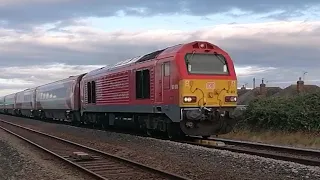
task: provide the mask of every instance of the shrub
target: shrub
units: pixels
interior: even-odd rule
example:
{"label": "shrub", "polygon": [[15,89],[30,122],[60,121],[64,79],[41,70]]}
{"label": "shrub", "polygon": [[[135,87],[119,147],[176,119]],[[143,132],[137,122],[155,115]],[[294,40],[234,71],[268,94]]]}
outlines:
{"label": "shrub", "polygon": [[249,128],[252,130],[270,130],[293,131],[320,131],[320,93],[314,93],[310,94],[303,94],[292,97],[286,97],[262,98],[256,99],[250,102],[247,108],[243,113],[238,124],[238,127],[242,127]]}

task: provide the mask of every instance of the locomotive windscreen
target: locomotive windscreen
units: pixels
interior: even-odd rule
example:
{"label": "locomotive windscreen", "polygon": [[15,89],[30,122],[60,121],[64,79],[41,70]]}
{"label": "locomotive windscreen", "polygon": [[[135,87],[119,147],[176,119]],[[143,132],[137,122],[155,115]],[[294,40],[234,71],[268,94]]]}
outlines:
{"label": "locomotive windscreen", "polygon": [[188,72],[192,74],[227,74],[229,73],[226,61],[224,56],[220,54],[187,54],[185,59]]}

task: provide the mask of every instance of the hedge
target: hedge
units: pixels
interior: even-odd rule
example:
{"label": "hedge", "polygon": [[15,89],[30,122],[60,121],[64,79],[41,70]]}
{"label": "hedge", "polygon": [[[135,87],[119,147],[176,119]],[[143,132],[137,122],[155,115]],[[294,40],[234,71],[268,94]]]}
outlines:
{"label": "hedge", "polygon": [[239,121],[237,127],[242,127],[249,128],[252,130],[270,130],[293,131],[307,131],[311,132],[320,131],[320,93],[314,93],[310,94],[303,94],[292,97],[288,97],[260,98],[254,100],[249,103],[247,108],[239,118]]}

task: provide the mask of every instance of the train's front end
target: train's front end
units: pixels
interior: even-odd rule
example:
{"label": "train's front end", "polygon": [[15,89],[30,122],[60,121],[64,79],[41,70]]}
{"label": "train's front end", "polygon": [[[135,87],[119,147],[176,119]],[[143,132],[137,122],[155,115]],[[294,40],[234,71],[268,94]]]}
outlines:
{"label": "train's front end", "polygon": [[233,128],[235,124],[235,120],[232,116],[232,113],[235,109],[237,105],[237,79],[233,62],[229,55],[224,51],[218,47],[207,42],[195,42],[181,52],[177,58],[178,67],[181,75],[181,79],[179,83],[180,104],[181,110],[180,119],[181,117],[180,126],[183,132],[187,135],[202,136],[206,137],[212,135],[216,135],[229,133]]}

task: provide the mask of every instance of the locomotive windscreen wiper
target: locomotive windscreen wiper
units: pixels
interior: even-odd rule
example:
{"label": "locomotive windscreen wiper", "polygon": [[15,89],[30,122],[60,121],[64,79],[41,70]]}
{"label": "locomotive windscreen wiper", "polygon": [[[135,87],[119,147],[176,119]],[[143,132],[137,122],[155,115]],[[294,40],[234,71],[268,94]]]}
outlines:
{"label": "locomotive windscreen wiper", "polygon": [[214,55],[220,60],[220,63],[221,61],[223,65],[226,65],[226,63],[224,59],[221,59],[220,54],[219,54],[215,52],[214,51]]}

